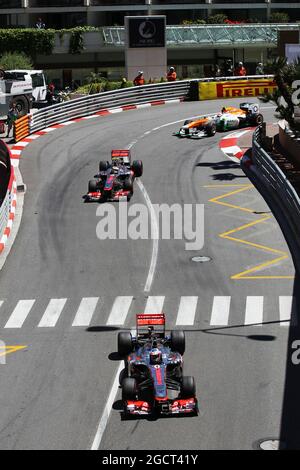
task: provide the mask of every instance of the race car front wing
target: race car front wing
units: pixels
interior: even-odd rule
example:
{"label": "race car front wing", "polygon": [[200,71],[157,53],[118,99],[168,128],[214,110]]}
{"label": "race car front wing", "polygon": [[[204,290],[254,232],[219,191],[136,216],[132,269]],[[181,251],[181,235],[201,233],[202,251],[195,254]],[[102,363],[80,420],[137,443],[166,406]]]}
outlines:
{"label": "race car front wing", "polygon": [[[190,398],[188,399],[178,399],[165,401],[161,402],[157,402],[155,407],[161,415],[184,415],[193,414],[193,415],[198,413],[198,404],[196,398]],[[152,406],[148,402],[142,401],[125,401],[124,406],[126,413],[132,415],[150,415],[154,411]]]}

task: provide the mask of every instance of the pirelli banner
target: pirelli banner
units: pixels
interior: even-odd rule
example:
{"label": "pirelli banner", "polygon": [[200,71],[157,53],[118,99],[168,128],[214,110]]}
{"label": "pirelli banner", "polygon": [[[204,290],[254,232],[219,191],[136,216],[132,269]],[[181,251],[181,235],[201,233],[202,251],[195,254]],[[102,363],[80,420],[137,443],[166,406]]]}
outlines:
{"label": "pirelli banner", "polygon": [[272,92],[277,86],[273,79],[246,79],[242,80],[233,80],[214,82],[199,82],[199,100],[206,100],[222,98],[237,98],[241,97],[248,98],[259,96]]}

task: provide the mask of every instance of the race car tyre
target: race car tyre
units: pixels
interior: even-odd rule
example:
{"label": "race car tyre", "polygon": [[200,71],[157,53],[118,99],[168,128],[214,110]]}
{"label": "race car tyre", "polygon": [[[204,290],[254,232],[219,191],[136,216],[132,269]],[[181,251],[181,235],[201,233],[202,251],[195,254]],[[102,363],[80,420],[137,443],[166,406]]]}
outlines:
{"label": "race car tyre", "polygon": [[92,193],[97,192],[98,188],[98,184],[97,180],[90,180],[88,184],[88,192]]}
{"label": "race car tyre", "polygon": [[207,136],[209,136],[210,137],[215,135],[216,133],[216,124],[213,122],[209,122],[206,126],[206,130]]}
{"label": "race car tyre", "polygon": [[193,376],[184,376],[182,377],[181,390],[181,397],[186,398],[190,398],[195,397],[196,394],[196,390],[195,381]]}
{"label": "race car tyre", "polygon": [[100,172],[105,171],[107,171],[109,169],[110,165],[111,164],[107,161],[100,161],[99,166],[99,170]]}
{"label": "race car tyre", "polygon": [[117,343],[118,349],[118,353],[120,357],[124,357],[128,355],[133,349],[133,345],[132,336],[130,332],[119,332],[118,335],[118,345]]}
{"label": "race car tyre", "polygon": [[184,122],[184,126],[187,125],[193,121],[191,120],[185,120]]}
{"label": "race car tyre", "polygon": [[134,173],[135,177],[141,177],[143,174],[143,162],[140,160],[134,160],[132,164],[132,169]]}
{"label": "race car tyre", "polygon": [[123,379],[122,384],[122,400],[125,401],[131,400],[135,400],[137,395],[137,383],[135,379],[131,377],[128,377]]}
{"label": "race car tyre", "polygon": [[264,121],[263,115],[261,114],[257,114],[254,118],[254,125],[258,126],[262,124]]}
{"label": "race car tyre", "polygon": [[123,186],[124,190],[129,191],[133,191],[133,180],[131,176],[130,176],[124,180],[124,184]]}
{"label": "race car tyre", "polygon": [[184,331],[178,330],[172,330],[171,333],[171,347],[172,351],[178,352],[182,355],[184,354],[185,350],[185,335]]}

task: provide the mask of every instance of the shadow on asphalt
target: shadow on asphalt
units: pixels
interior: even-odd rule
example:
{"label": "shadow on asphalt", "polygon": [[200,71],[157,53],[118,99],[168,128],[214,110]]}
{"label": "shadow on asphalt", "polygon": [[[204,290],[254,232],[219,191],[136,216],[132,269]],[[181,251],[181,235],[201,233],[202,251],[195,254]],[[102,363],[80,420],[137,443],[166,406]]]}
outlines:
{"label": "shadow on asphalt", "polygon": [[231,181],[237,178],[247,178],[246,175],[238,174],[237,175],[230,173],[224,173],[220,174],[221,173],[212,175],[211,176],[213,180],[222,181]]}
{"label": "shadow on asphalt", "polygon": [[230,160],[226,160],[226,161],[217,162],[211,163],[213,162],[201,162],[196,164],[195,166],[198,167],[208,167],[213,169],[214,170],[222,170],[237,169],[241,169],[240,164],[234,162]]}
{"label": "shadow on asphalt", "polygon": [[[289,450],[300,450],[300,280],[299,275],[296,275],[293,294],[295,299],[293,309],[294,321],[292,321],[289,330],[289,334],[287,346],[286,375],[285,379],[284,396],[282,410],[280,440],[282,443],[282,448]],[[299,364],[294,364],[292,358],[293,354],[296,354]],[[293,349],[293,343],[298,340],[298,345],[295,344]],[[296,353],[298,349],[299,354]]]}
{"label": "shadow on asphalt", "polygon": [[86,329],[87,332],[104,332],[117,331],[121,329],[119,327],[109,326],[93,326]]}

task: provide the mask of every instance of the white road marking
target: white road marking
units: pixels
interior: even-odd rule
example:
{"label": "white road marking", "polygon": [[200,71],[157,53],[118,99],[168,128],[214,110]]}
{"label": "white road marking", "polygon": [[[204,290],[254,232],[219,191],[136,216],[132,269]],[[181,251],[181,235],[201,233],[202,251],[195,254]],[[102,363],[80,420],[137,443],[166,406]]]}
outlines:
{"label": "white road marking", "polygon": [[214,298],[211,318],[210,325],[215,326],[224,326],[228,325],[230,307],[231,297],[229,296],[215,296]]}
{"label": "white road marking", "polygon": [[[108,398],[100,420],[93,442],[90,450],[98,450],[100,445],[109,419],[113,404],[117,394],[119,386],[119,376],[121,372],[124,367],[124,363],[122,360],[119,364]],[[131,334],[134,335],[134,330],[131,330]]]}
{"label": "white road marking", "polygon": [[157,263],[158,254],[159,234],[159,229],[156,212],[155,211],[150,198],[143,184],[140,179],[137,179],[137,183],[145,199],[150,214],[151,222],[151,232],[153,245],[152,246],[152,253],[150,265],[144,289],[145,292],[149,292],[151,288],[153,281],[156,267]]}
{"label": "white road marking", "polygon": [[165,297],[161,295],[162,296],[156,296],[150,295],[147,300],[147,301],[144,312],[142,313],[161,313],[163,310],[164,303],[165,299]]}
{"label": "white road marking", "polygon": [[72,326],[89,326],[91,321],[99,299],[99,297],[88,297],[86,298],[82,298],[81,302],[75,316]]}
{"label": "white road marking", "polygon": [[61,298],[63,299],[51,299],[45,311],[43,316],[38,325],[38,327],[54,327],[56,324],[67,300],[66,298]]}
{"label": "white road marking", "polygon": [[17,304],[11,315],[4,328],[21,328],[29,313],[32,307],[35,302],[35,298],[31,300],[20,300]]}
{"label": "white road marking", "polygon": [[246,303],[246,307],[245,320],[244,324],[246,325],[255,324],[261,324],[263,321],[263,309],[264,297],[260,296],[247,296]]}
{"label": "white road marking", "polygon": [[279,308],[280,326],[289,326],[290,322],[294,327],[297,323],[295,312],[295,305],[296,299],[292,296],[279,296]]}
{"label": "white road marking", "polygon": [[193,325],[194,323],[196,311],[197,306],[198,298],[197,296],[182,296],[180,300],[180,303],[177,317],[176,321],[176,325]]}
{"label": "white road marking", "polygon": [[128,312],[130,308],[132,302],[133,296],[120,296],[115,298],[115,300],[111,311],[106,324],[109,325],[121,325],[125,323]]}

